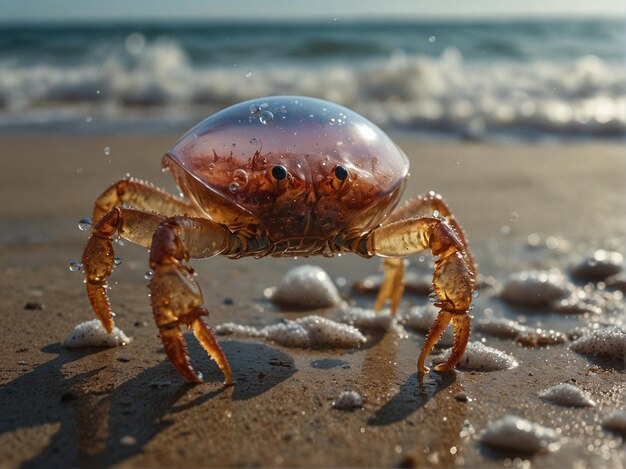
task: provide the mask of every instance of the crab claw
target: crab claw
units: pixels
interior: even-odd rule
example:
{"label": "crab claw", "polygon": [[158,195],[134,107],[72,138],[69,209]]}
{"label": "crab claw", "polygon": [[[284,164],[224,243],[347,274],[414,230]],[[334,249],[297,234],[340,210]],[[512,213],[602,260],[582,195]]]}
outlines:
{"label": "crab claw", "polygon": [[[174,366],[184,379],[189,382],[198,383],[202,382],[202,377],[193,368],[190,363],[186,344],[180,328],[177,324],[172,324],[161,329],[161,338],[167,355]],[[193,318],[187,324],[194,334],[197,339],[210,356],[217,364],[225,376],[225,384],[228,385],[232,384],[232,373],[228,362],[211,329],[204,323],[200,317],[193,317],[196,315],[200,316],[209,314],[207,310],[199,309],[187,317]]]}
{"label": "crab claw", "polygon": [[[174,366],[187,382],[198,383],[202,381],[201,375],[195,372],[190,362],[185,341],[180,329],[180,325],[187,325],[209,355],[217,364],[225,376],[225,385],[232,385],[232,376],[229,364],[211,329],[200,318],[209,314],[207,310],[200,307],[203,301],[199,286],[193,277],[193,272],[190,267],[174,259],[162,257],[159,261],[152,260],[151,265],[155,271],[150,284],[152,306],[156,322],[160,332],[165,351]],[[158,257],[159,253],[152,250],[151,255]],[[172,244],[177,247],[177,242]]]}
{"label": "crab claw", "polygon": [[440,338],[451,319],[453,325],[455,334],[453,347],[450,356],[445,363],[435,366],[435,371],[448,371],[453,369],[456,364],[461,358],[464,352],[469,339],[470,329],[470,317],[468,313],[449,312],[442,310],[428,332],[422,350],[418,359],[417,368],[419,373],[427,373],[430,369],[424,365],[426,359]]}

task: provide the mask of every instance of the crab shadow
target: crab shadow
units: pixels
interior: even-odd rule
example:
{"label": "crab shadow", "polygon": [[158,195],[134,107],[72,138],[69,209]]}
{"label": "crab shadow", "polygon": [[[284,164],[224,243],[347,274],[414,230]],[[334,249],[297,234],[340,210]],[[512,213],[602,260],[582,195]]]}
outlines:
{"label": "crab shadow", "polygon": [[[58,429],[37,455],[22,463],[20,467],[109,467],[141,453],[146,445],[162,432],[176,423],[179,414],[194,408],[200,408],[214,399],[247,400],[259,396],[292,376],[296,371],[292,357],[264,344],[235,341],[222,341],[222,346],[234,370],[235,385],[226,387],[220,384],[223,376],[213,362],[204,366],[205,384],[195,386],[183,382],[167,359],[142,371],[122,382],[114,367],[117,351],[113,349],[88,349],[70,352],[57,343],[44,347],[42,352],[56,354],[55,358],[46,362],[3,386],[0,404],[9,417],[1,419],[0,436],[44,425],[59,425]],[[207,357],[200,346],[190,341],[189,353],[193,357]],[[66,377],[63,368],[69,364],[83,371]]]}
{"label": "crab shadow", "polygon": [[430,373],[426,378],[423,374],[415,373],[409,376],[401,385],[397,393],[386,403],[368,420],[368,424],[372,426],[383,426],[390,425],[403,420],[422,407],[438,393],[445,389],[456,381],[456,371],[441,373]]}

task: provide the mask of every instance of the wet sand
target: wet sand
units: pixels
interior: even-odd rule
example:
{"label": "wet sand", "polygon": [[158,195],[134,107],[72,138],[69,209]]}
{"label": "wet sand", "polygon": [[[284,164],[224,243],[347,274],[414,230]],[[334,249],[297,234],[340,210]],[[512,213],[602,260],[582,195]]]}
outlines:
{"label": "wet sand", "polygon": [[[111,349],[66,349],[60,344],[76,324],[93,318],[79,273],[68,272],[68,261],[79,258],[87,235],[77,229],[77,219],[90,216],[93,200],[108,184],[128,173],[173,190],[169,177],[159,171],[160,158],[176,135],[66,136],[1,136],[0,207],[0,328],[3,337],[0,346],[0,467],[155,467],[258,466],[353,467],[359,466],[478,467],[623,467],[626,455],[622,437],[601,427],[603,417],[624,406],[624,363],[588,359],[569,350],[566,344],[536,348],[518,347],[513,340],[485,336],[486,344],[514,355],[521,365],[509,371],[432,373],[419,382],[414,366],[424,337],[416,333],[371,335],[367,345],[358,350],[292,349],[257,340],[222,337],[221,342],[233,368],[237,385],[224,389],[221,374],[192,337],[188,337],[192,361],[207,381],[197,387],[184,384],[165,357],[151,317],[144,273],[147,268],[146,250],[127,244],[117,250],[123,261],[112,276],[110,293],[118,325],[134,339],[128,346]],[[600,245],[623,251],[626,231],[626,154],[620,144],[600,143],[556,144],[494,144],[423,141],[397,139],[412,161],[412,176],[405,197],[432,190],[442,193],[468,234],[481,274],[502,282],[510,274],[530,268],[568,268],[578,255]],[[335,258],[241,260],[215,259],[194,263],[214,325],[229,321],[258,326],[308,314],[277,310],[263,297],[263,289],[276,285],[289,268],[305,262],[323,266],[333,278],[344,277],[348,285],[378,270],[378,261],[346,256]],[[532,456],[500,453],[481,445],[479,435],[489,422],[511,413],[560,431],[565,440],[560,451]],[[489,307],[499,315],[563,331],[596,318],[550,313],[547,308],[509,307],[485,288],[475,303],[474,316],[479,320]],[[585,408],[560,407],[538,399],[537,392],[561,382],[574,383],[589,393],[598,406]],[[333,409],[332,402],[346,389],[360,392],[366,401],[362,410],[346,412]],[[341,293],[359,305],[372,307],[373,297],[358,295],[346,287]],[[527,236],[536,233],[550,247],[528,248]],[[406,295],[402,308],[427,302],[424,296]],[[411,268],[424,272],[427,263],[413,262]],[[471,398],[466,402],[455,399],[461,391]]]}

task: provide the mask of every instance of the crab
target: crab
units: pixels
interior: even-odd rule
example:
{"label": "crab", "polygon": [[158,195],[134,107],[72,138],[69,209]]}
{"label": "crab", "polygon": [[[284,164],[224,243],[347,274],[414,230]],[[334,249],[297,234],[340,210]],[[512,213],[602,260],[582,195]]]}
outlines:
{"label": "crab", "polygon": [[476,267],[460,225],[440,196],[432,192],[410,200],[395,210],[409,175],[409,161],[401,149],[378,127],[350,109],[317,98],[283,96],[263,98],[237,104],[210,116],[188,131],[163,157],[162,168],[171,172],[182,194],[177,198],[141,180],[126,177],[110,186],[95,201],[91,231],[82,256],[88,297],[94,312],[108,332],[113,331],[114,321],[107,293],[107,280],[114,266],[113,242],[116,236],[149,248],[149,264],[153,273],[149,283],[152,310],[166,354],[181,376],[190,383],[203,381],[191,365],[181,327],[187,326],[224,374],[225,384],[232,384],[231,367],[211,328],[202,319],[210,313],[203,306],[202,291],[188,262],[190,258],[199,259],[222,255],[235,259],[247,256],[328,256],[350,252],[366,258],[382,256],[383,280],[374,308],[378,312],[388,300],[395,315],[404,289],[404,258],[429,249],[436,258],[432,287],[440,313],[426,336],[417,364],[418,373],[429,372],[424,362],[451,320],[456,335],[451,356],[436,371],[452,370],[464,353],[470,330],[470,309],[475,287]]}

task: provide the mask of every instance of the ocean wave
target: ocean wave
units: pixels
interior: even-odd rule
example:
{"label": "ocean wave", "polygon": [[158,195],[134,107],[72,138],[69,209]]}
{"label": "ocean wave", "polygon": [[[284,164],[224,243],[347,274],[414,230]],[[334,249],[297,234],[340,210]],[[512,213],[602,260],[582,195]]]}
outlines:
{"label": "ocean wave", "polygon": [[138,36],[129,37],[125,49],[109,55],[99,63],[68,65],[43,64],[0,66],[0,126],[40,122],[65,116],[103,116],[112,121],[128,119],[129,114],[139,119],[158,115],[184,115],[200,117],[232,103],[267,95],[283,94],[306,95],[327,99],[354,109],[386,128],[443,132],[473,138],[481,138],[493,134],[541,134],[619,136],[626,133],[626,71],[591,54],[565,64],[538,60],[529,63],[511,62],[466,61],[457,49],[448,46],[437,58],[395,50],[388,58],[346,62],[290,65],[288,61],[270,62],[248,68],[199,65],[193,63],[183,47],[174,40],[160,39],[147,44]]}

